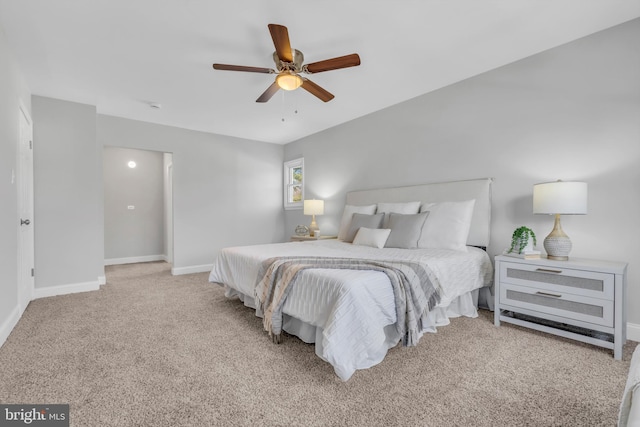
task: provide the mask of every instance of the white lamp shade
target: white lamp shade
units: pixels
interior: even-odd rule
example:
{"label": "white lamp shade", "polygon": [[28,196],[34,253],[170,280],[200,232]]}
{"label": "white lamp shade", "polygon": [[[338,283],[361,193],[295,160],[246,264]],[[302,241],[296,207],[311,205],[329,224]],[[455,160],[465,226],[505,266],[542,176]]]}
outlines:
{"label": "white lamp shade", "polygon": [[317,200],[304,200],[304,215],[323,215],[324,211],[324,200]]}
{"label": "white lamp shade", "polygon": [[587,214],[587,183],[581,182],[573,182],[557,181],[553,182],[535,184],[533,191],[533,214]]}

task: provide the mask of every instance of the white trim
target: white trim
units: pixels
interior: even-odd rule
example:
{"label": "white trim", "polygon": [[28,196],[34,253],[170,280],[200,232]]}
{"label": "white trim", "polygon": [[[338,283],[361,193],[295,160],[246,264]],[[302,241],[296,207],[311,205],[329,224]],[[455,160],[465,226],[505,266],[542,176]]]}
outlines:
{"label": "white trim", "polygon": [[163,254],[164,255],[152,255],[133,257],[120,258],[104,259],[104,265],[114,265],[127,264],[147,262],[158,261],[167,261],[167,256]]}
{"label": "white trim", "polygon": [[7,319],[0,327],[0,348],[7,339],[14,328],[17,324],[21,317],[22,313],[21,314],[20,309],[17,305],[12,311]]}
{"label": "white trim", "polygon": [[34,293],[33,300],[46,297],[83,292],[98,290],[100,289],[100,285],[98,280],[90,282],[85,282],[73,284],[61,285],[45,287],[36,287]]}
{"label": "white trim", "polygon": [[101,285],[105,285],[106,283],[106,276],[98,276],[98,283],[101,287]]}
{"label": "white trim", "polygon": [[174,222],[173,217],[173,176],[174,170],[172,153],[164,152],[163,155],[164,177],[164,211],[165,215],[164,220],[164,245],[165,243],[164,252],[166,253],[166,257],[165,261],[169,263],[173,263],[174,243],[174,237],[173,226]]}
{"label": "white trim", "polygon": [[[284,178],[283,185],[284,209],[286,210],[303,209],[303,203],[305,196],[305,178],[304,157],[292,160],[291,160],[284,163],[284,167],[283,178]],[[292,169],[298,167],[302,167],[301,198],[301,202],[289,202],[289,186],[293,184],[289,181],[291,169]]]}
{"label": "white trim", "polygon": [[633,341],[640,342],[640,324],[635,324],[627,322],[627,339]]}
{"label": "white trim", "polygon": [[197,273],[208,272],[212,270],[214,264],[206,264],[204,265],[200,265],[184,267],[174,268],[173,267],[171,271],[172,275],[181,275]]}
{"label": "white trim", "polygon": [[[19,131],[17,150],[17,184],[18,206],[16,218],[18,244],[17,249],[18,260],[17,267],[18,280],[17,284],[18,298],[18,303],[22,313],[28,304],[32,300],[35,283],[33,272],[35,265],[34,215],[34,171],[33,148],[33,121],[29,111],[20,100],[19,105],[19,117],[18,121]],[[23,217],[32,223],[25,228],[22,224]],[[24,151],[27,147],[27,139],[29,144],[26,157]],[[25,165],[24,159],[28,159]]]}

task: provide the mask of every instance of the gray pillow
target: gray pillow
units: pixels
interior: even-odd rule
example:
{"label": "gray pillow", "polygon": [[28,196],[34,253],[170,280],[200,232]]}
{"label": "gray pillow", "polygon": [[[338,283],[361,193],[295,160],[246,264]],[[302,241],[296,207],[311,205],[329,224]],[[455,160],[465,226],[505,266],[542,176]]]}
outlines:
{"label": "gray pillow", "polygon": [[391,213],[389,219],[388,228],[390,228],[391,232],[387,241],[384,247],[391,248],[401,248],[412,249],[418,247],[418,241],[421,235],[422,229],[429,212],[425,212],[418,214],[405,214]]}
{"label": "gray pillow", "polygon": [[352,217],[351,223],[344,239],[344,242],[352,243],[360,227],[364,227],[372,229],[377,229],[381,227],[385,215],[384,213],[378,214],[368,215],[366,214],[354,213]]}

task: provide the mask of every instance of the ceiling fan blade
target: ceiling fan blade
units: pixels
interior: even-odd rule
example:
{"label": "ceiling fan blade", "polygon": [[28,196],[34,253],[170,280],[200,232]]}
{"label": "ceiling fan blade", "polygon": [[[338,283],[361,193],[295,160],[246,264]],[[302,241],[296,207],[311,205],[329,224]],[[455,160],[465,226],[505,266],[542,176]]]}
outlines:
{"label": "ceiling fan blade", "polygon": [[260,103],[264,103],[270,100],[275,93],[279,90],[279,85],[275,82],[269,86],[269,88],[255,101]]}
{"label": "ceiling fan blade", "polygon": [[293,62],[293,57],[289,39],[287,27],[281,25],[275,24],[267,24],[276,50],[277,55],[279,59],[285,62]]}
{"label": "ceiling fan blade", "polygon": [[261,73],[267,73],[265,74],[275,73],[275,70],[268,68],[255,67],[247,66],[240,66],[236,65],[220,64],[214,63],[213,68],[217,70],[238,71],[248,72]]}
{"label": "ceiling fan blade", "polygon": [[338,69],[350,67],[357,66],[361,64],[359,55],[354,53],[354,54],[347,55],[330,59],[325,60],[305,65],[304,69],[310,73],[315,73]]}
{"label": "ceiling fan blade", "polygon": [[305,78],[302,78],[303,82],[301,87],[306,90],[310,93],[317,97],[324,102],[328,102],[334,98],[334,95],[324,89],[318,85],[309,80]]}

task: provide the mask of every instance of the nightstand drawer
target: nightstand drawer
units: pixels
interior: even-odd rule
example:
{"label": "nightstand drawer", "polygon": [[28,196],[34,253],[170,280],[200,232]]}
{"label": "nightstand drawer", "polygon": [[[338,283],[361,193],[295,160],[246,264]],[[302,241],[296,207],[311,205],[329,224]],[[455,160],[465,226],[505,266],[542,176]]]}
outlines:
{"label": "nightstand drawer", "polygon": [[612,274],[590,271],[551,267],[532,264],[501,262],[500,267],[501,282],[517,285],[536,288],[540,290],[547,290],[554,294],[571,294],[599,299],[614,300],[614,284],[615,276]]}
{"label": "nightstand drawer", "polygon": [[550,291],[546,289],[536,288],[503,283],[500,288],[500,307],[509,306],[562,317],[567,319],[566,323],[572,324],[572,320],[590,323],[608,327],[614,327],[614,301],[594,298],[563,292],[558,289]]}

